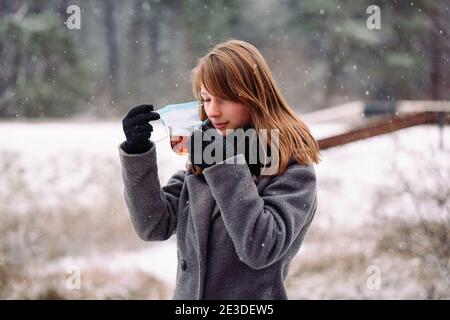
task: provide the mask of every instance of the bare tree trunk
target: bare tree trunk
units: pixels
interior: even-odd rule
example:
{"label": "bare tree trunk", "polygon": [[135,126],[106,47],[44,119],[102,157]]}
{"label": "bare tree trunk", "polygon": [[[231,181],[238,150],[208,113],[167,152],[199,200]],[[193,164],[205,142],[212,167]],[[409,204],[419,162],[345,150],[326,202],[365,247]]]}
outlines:
{"label": "bare tree trunk", "polygon": [[0,16],[2,16],[16,13],[24,4],[24,0],[10,1],[6,1],[2,0],[1,2],[0,0]]}
{"label": "bare tree trunk", "polygon": [[139,98],[141,94],[142,72],[142,64],[143,66],[142,51],[143,45],[142,36],[145,23],[145,18],[143,12],[143,8],[144,0],[134,0],[134,17],[131,23],[128,36],[128,40],[129,54],[127,58],[128,68],[127,67],[128,73],[127,77],[128,79],[128,86],[135,90],[135,93]]}
{"label": "bare tree trunk", "polygon": [[333,34],[329,36],[332,38],[330,42],[331,42],[330,47],[326,49],[327,53],[328,75],[327,73],[325,84],[326,86],[323,101],[323,107],[330,107],[330,103],[332,103],[332,96],[335,90],[336,86],[337,77],[341,71],[342,63],[339,59],[339,61],[334,60],[337,56],[340,60],[339,56],[341,47],[339,40]]}
{"label": "bare tree trunk", "polygon": [[160,58],[159,46],[160,40],[160,11],[158,6],[155,2],[150,9],[151,10],[150,15],[148,22],[148,42],[150,57],[149,63],[147,69],[150,74],[156,71],[159,64]]}
{"label": "bare tree trunk", "polygon": [[117,40],[117,34],[115,21],[114,17],[115,9],[115,0],[104,0],[104,20],[106,31],[106,39],[108,51],[108,57],[107,90],[111,98],[114,100],[118,97],[119,81],[118,77],[119,63],[119,56]]}
{"label": "bare tree trunk", "polygon": [[441,12],[438,6],[434,4],[424,10],[432,23],[428,38],[431,43],[429,43],[430,50],[429,54],[431,66],[430,73],[430,95],[432,100],[438,100],[442,98],[441,87],[443,81],[442,80],[445,76],[445,68],[442,68],[441,61],[445,56],[445,50],[450,48],[447,41],[448,23]]}
{"label": "bare tree trunk", "polygon": [[440,60],[442,57],[442,52],[438,38],[433,32],[432,36],[431,51],[430,55],[431,59],[430,82],[431,87],[430,90],[431,100],[439,100],[441,96],[440,95],[441,71],[440,64]]}
{"label": "bare tree trunk", "polygon": [[44,11],[46,8],[48,4],[44,1],[33,1],[29,3],[29,13],[32,14],[38,14]]}
{"label": "bare tree trunk", "polygon": [[67,8],[68,8],[70,4],[69,1],[71,0],[59,0],[57,4],[54,7],[54,9],[56,13],[62,21],[65,21],[68,16],[67,13]]}

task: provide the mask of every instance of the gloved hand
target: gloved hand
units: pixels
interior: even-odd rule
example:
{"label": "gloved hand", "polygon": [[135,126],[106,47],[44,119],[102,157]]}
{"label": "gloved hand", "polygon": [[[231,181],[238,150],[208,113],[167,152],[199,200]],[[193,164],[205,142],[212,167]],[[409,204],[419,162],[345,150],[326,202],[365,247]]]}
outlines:
{"label": "gloved hand", "polygon": [[[232,141],[233,137],[232,134],[225,137],[218,133],[216,129],[207,122],[206,124],[202,126],[202,130],[197,130],[192,134],[188,145],[189,149],[189,159],[192,164],[198,166],[203,170],[238,154],[242,153],[252,174],[259,176],[261,169],[263,166],[263,159],[259,158],[258,148],[261,148],[260,142],[255,131],[250,138],[235,142]],[[216,148],[222,150],[222,154],[216,156],[215,152]],[[250,133],[247,130],[254,128],[244,127],[242,132]],[[212,128],[211,134],[206,136],[205,131]],[[211,155],[213,159],[206,159],[207,155]],[[202,142],[195,143],[198,139]],[[207,147],[208,151],[204,152]],[[211,136],[211,140],[207,139]],[[214,160],[211,162],[207,160]]]}
{"label": "gloved hand", "polygon": [[158,113],[153,111],[153,105],[143,104],[132,108],[125,117],[122,122],[124,132],[126,136],[126,141],[124,145],[124,151],[131,154],[136,154],[143,153],[149,150],[151,145],[149,140],[153,129],[152,125],[147,122],[161,118]]}

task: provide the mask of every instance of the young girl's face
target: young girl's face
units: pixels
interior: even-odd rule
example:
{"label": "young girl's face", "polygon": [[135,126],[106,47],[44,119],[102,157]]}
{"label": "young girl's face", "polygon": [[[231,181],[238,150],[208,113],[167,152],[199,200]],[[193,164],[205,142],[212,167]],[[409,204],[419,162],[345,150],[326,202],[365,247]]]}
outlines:
{"label": "young girl's face", "polygon": [[229,130],[227,133],[226,129],[233,129],[241,128],[248,124],[249,124],[251,118],[249,110],[244,104],[221,99],[210,94],[206,90],[202,84],[201,89],[201,95],[204,101],[204,109],[212,124],[219,131],[221,135],[225,135],[231,131]]}

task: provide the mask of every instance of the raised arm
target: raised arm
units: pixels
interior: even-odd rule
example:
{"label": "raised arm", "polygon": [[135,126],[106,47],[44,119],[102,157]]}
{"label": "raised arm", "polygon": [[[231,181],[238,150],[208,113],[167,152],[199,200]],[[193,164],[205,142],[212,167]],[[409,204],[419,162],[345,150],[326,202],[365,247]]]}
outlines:
{"label": "raised arm", "polygon": [[147,241],[158,240],[166,240],[174,233],[176,229],[179,198],[184,181],[185,171],[181,170],[175,173],[169,180],[165,186],[161,188],[158,173],[156,153],[156,148],[151,141],[151,147],[147,152],[140,154],[128,154],[123,149],[123,143],[119,147],[119,153],[122,166],[122,173],[124,185],[124,192],[125,198],[133,225],[140,238]]}

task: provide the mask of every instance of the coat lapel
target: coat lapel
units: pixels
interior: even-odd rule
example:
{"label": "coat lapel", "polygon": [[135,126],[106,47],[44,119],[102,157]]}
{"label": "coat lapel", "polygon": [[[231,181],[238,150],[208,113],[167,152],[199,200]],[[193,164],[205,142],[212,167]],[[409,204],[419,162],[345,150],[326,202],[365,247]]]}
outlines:
{"label": "coat lapel", "polygon": [[189,207],[190,215],[194,228],[198,249],[198,261],[200,269],[199,290],[199,299],[201,299],[203,294],[204,283],[206,268],[206,263],[208,240],[209,231],[212,213],[215,205],[215,201],[212,195],[209,187],[205,180],[192,174],[188,174],[185,179],[189,195],[195,195],[189,198]]}

